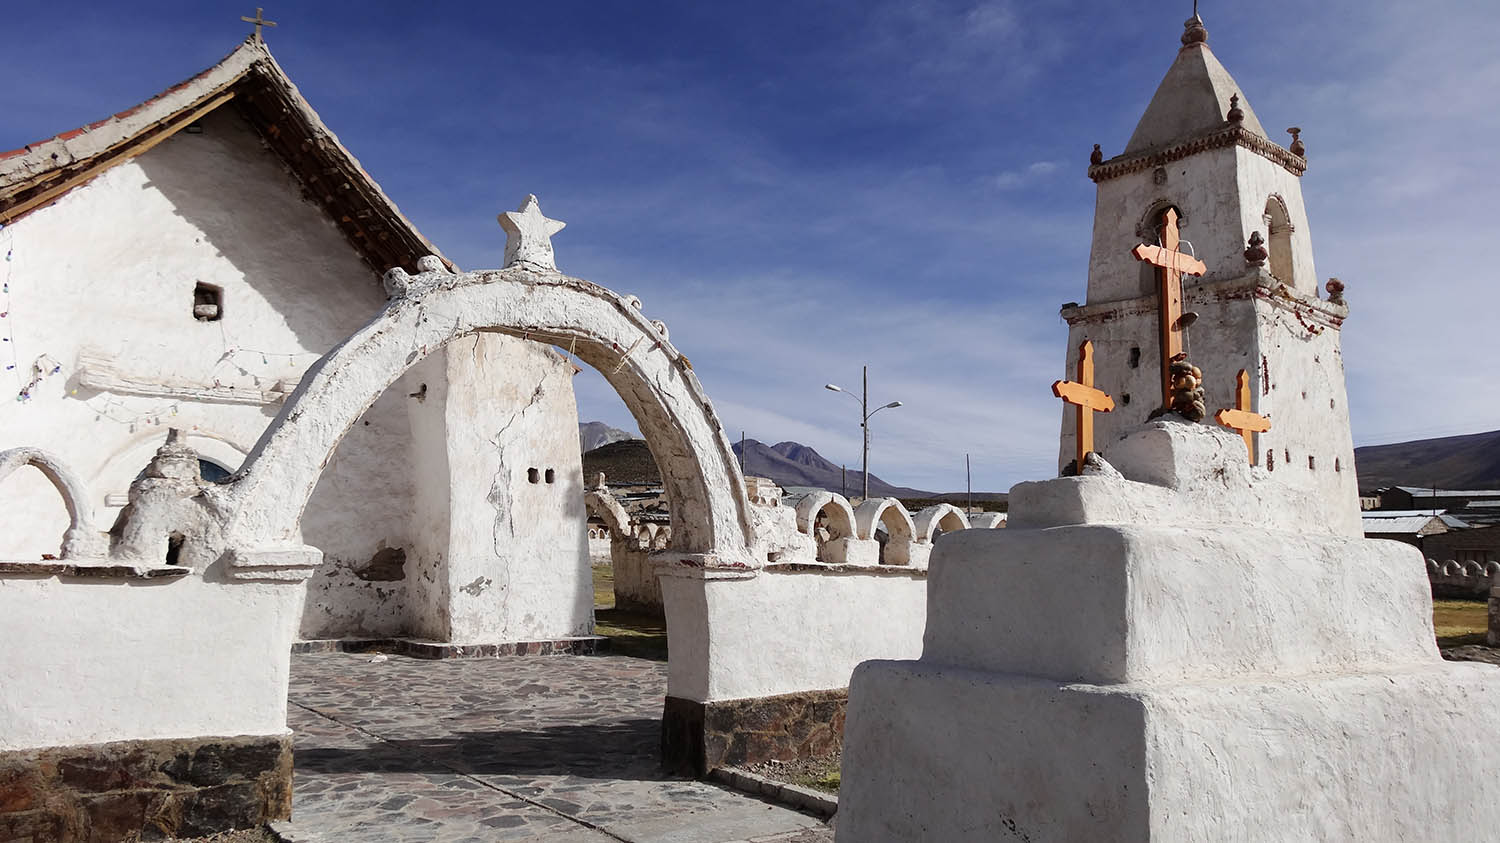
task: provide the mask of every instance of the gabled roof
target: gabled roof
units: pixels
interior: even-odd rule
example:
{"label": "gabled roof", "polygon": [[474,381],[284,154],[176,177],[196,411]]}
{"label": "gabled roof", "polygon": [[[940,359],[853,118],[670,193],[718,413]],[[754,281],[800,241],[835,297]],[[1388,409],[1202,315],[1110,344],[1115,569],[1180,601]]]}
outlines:
{"label": "gabled roof", "polygon": [[1362,519],[1364,532],[1392,535],[1397,534],[1415,535],[1431,527],[1433,521],[1439,520],[1432,516],[1412,516],[1403,518],[1387,519]]}
{"label": "gabled roof", "polygon": [[97,122],[0,155],[0,224],[8,224],[50,203],[113,166],[140,155],[220,107],[234,108],[246,119],[302,184],[307,198],[322,207],[376,274],[396,265],[415,272],[417,258],[440,252],[410,223],[304,99],[262,41],[252,37],[216,65],[138,105]]}
{"label": "gabled roof", "polygon": [[1197,31],[1202,32],[1202,40],[1190,37],[1194,31],[1193,20],[1188,21],[1189,34],[1184,35],[1184,44],[1160,84],[1125,148],[1125,154],[1132,154],[1155,148],[1161,148],[1225,127],[1233,95],[1239,94],[1238,105],[1244,115],[1243,128],[1263,138],[1267,135],[1239,86],[1206,45],[1206,32],[1198,21]]}

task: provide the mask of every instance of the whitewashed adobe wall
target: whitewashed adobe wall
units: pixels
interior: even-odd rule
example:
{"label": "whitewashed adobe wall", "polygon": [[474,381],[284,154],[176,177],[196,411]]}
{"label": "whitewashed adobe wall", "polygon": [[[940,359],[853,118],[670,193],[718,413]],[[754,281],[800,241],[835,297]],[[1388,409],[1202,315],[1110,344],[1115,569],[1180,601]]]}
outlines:
{"label": "whitewashed adobe wall", "polygon": [[[303,200],[300,186],[232,109],[222,108],[201,120],[203,133],[180,133],[134,160],[123,163],[0,232],[0,245],[10,248],[11,321],[24,366],[41,353],[59,362],[60,372],[41,381],[31,402],[0,405],[0,447],[36,445],[62,455],[87,482],[96,519],[104,528],[114,521],[127,488],[174,425],[185,430],[204,458],[235,471],[310,363],[381,310],[387,298],[380,284],[321,210]],[[301,521],[302,540],[324,551],[326,560],[311,579],[299,635],[305,638],[430,634],[448,641],[450,602],[474,603],[469,593],[443,587],[410,594],[411,573],[453,560],[496,565],[509,550],[450,531],[449,494],[464,504],[487,508],[492,482],[463,460],[431,459],[450,433],[461,438],[530,398],[495,372],[521,380],[556,356],[537,343],[491,337],[484,341],[514,358],[476,377],[477,358],[426,360],[382,395],[342,440],[320,478]],[[0,557],[30,559],[57,552],[65,515],[45,479],[28,467],[0,487]],[[528,428],[530,460],[572,480],[579,458],[538,431],[576,427],[570,382],[555,385]],[[424,383],[436,396],[451,376],[462,379],[471,403],[489,402],[470,422],[454,407],[452,425],[421,430],[422,412],[445,403],[416,398]],[[516,541],[539,565],[576,544],[572,523],[522,531]],[[193,289],[200,281],[223,289],[223,319],[202,323],[193,318]],[[560,635],[588,627],[571,595],[563,618],[541,624]],[[136,394],[141,384],[154,391],[187,390],[189,397]],[[477,570],[455,588],[475,582]]]}
{"label": "whitewashed adobe wall", "polygon": [[[128,486],[173,425],[186,430],[206,457],[233,471],[278,409],[278,404],[177,399],[102,391],[79,382],[90,361],[103,362],[120,378],[162,384],[234,387],[241,395],[273,393],[278,381],[296,382],[307,365],[379,310],[385,298],[378,282],[323,213],[302,199],[300,187],[232,109],[221,109],[202,119],[202,134],[179,133],[138,158],[115,166],[88,183],[0,231],[0,245],[10,248],[10,322],[23,369],[42,353],[56,360],[62,371],[42,381],[30,402],[0,401],[0,448],[32,443],[64,456],[88,483],[96,519],[107,528]],[[372,585],[339,572],[366,564],[381,547],[405,543],[402,514],[408,505],[405,413],[398,400],[377,405],[342,446],[309,507],[305,536],[327,552],[330,564],[321,599],[353,608],[311,612],[313,629],[383,627],[389,618],[361,620],[361,593]],[[28,468],[0,487],[0,546],[5,558],[36,558],[56,551],[63,513],[45,481]],[[223,288],[224,318],[214,323],[193,319],[193,290],[198,281]]]}
{"label": "whitewashed adobe wall", "polygon": [[446,464],[447,488],[436,490],[432,500],[447,499],[446,513],[419,506],[414,533],[436,541],[436,548],[423,547],[414,570],[411,628],[415,633],[460,644],[545,640],[591,633],[593,597],[588,557],[572,364],[550,349],[517,338],[495,334],[476,334],[452,342],[441,353],[444,388],[412,410],[441,415],[444,437],[425,437],[418,453],[424,473]]}

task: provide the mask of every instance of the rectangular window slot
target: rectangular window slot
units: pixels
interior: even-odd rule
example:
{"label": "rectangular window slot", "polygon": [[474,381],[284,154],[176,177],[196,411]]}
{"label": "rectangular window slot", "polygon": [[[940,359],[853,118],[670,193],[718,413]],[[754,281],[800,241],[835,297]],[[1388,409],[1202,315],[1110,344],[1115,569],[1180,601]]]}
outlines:
{"label": "rectangular window slot", "polygon": [[223,310],[223,293],[222,288],[201,282],[195,285],[193,300],[193,315],[196,320],[202,322],[218,321],[222,318]]}

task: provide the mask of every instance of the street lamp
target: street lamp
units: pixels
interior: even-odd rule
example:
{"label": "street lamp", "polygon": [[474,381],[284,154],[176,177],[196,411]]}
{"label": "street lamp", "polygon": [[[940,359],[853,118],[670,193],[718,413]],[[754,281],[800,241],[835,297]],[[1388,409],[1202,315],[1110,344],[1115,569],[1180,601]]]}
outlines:
{"label": "street lamp", "polygon": [[[862,499],[868,499],[869,485],[868,457],[870,436],[869,429],[869,419],[876,413],[884,409],[894,408],[902,406],[902,402],[894,401],[872,410],[868,410],[868,368],[866,364],[863,368],[861,397],[856,400],[860,403],[861,411],[863,439],[862,472]],[[836,384],[825,384],[825,389],[854,397]]]}

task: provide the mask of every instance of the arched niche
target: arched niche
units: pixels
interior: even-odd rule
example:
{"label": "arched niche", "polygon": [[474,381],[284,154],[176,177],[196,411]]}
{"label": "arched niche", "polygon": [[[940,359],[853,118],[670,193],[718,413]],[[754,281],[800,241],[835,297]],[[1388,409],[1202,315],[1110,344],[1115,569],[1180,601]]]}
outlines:
{"label": "arched niche", "polygon": [[877,531],[882,526],[888,538],[881,549],[881,564],[906,565],[910,560],[910,547],[915,537],[915,528],[913,520],[903,505],[895,498],[887,497],[863,501],[855,511],[857,535],[862,539],[875,539]]}
{"label": "arched niche", "polygon": [[[1140,243],[1161,246],[1166,215],[1169,210],[1177,211],[1179,230],[1184,229],[1188,222],[1187,216],[1175,200],[1164,198],[1157,198],[1138,219],[1136,233]],[[1139,296],[1155,296],[1157,292],[1157,268],[1148,262],[1143,261],[1138,263],[1139,281]]]}
{"label": "arched niche", "polygon": [[60,541],[59,557],[64,560],[101,558],[106,555],[108,548],[103,534],[95,528],[87,501],[87,488],[81,479],[56,455],[38,448],[23,447],[0,451],[0,483],[19,469],[28,466],[37,468],[55,488],[61,497],[69,517],[69,527]]}
{"label": "arched niche", "polygon": [[968,518],[955,505],[943,503],[924,508],[914,518],[917,540],[931,544],[942,534],[969,528]]}
{"label": "arched niche", "polygon": [[1290,287],[1295,287],[1292,247],[1292,238],[1295,228],[1291,221],[1287,206],[1280,196],[1272,195],[1267,199],[1263,219],[1268,233],[1266,246],[1268,253],[1267,264],[1270,274]]}

